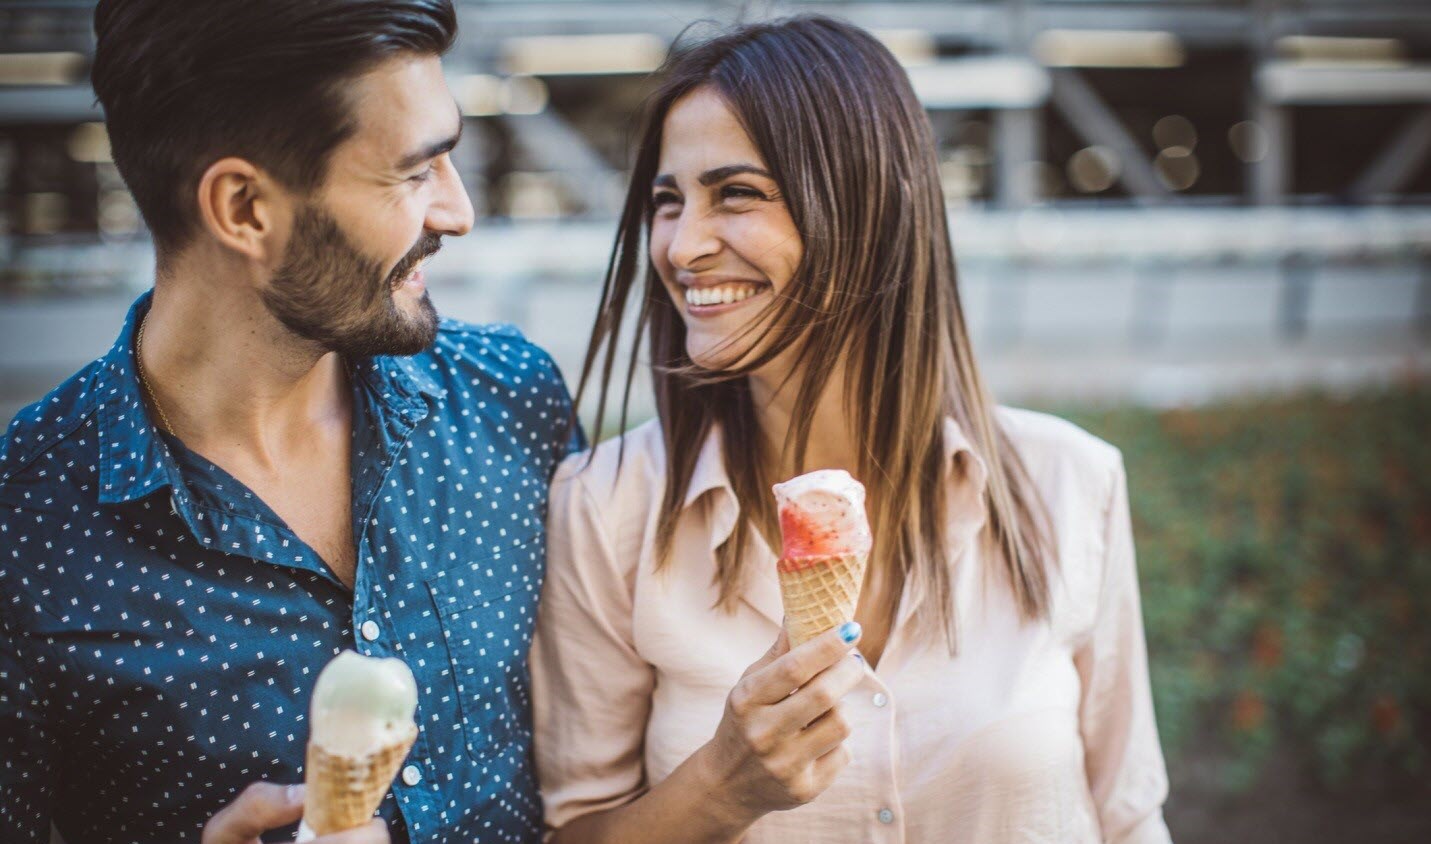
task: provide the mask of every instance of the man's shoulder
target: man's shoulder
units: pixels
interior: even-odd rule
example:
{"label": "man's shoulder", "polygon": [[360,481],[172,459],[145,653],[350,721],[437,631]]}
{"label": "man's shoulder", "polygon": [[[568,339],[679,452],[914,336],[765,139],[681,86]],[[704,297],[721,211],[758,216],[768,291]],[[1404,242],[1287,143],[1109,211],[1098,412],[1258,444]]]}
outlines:
{"label": "man's shoulder", "polygon": [[0,500],[7,498],[6,489],[34,469],[41,458],[70,450],[77,453],[64,456],[64,463],[98,450],[94,437],[83,437],[83,431],[90,429],[103,399],[100,375],[105,365],[103,359],[94,361],[68,378],[42,399],[23,408],[14,416],[0,444]]}
{"label": "man's shoulder", "polygon": [[572,398],[552,356],[524,336],[516,327],[505,324],[479,324],[443,319],[432,346],[401,364],[429,394],[438,394],[438,412],[454,426],[484,425],[490,434],[504,435],[527,449],[539,450],[547,469],[566,452],[573,430]]}
{"label": "man's shoulder", "polygon": [[[556,386],[564,396],[566,390],[556,363],[547,351],[529,339],[515,326],[505,323],[478,324],[443,317],[434,344],[414,358],[439,382],[456,380],[459,387],[487,384],[541,389]],[[452,383],[443,383],[450,390]]]}
{"label": "man's shoulder", "polygon": [[98,360],[71,376],[43,399],[22,409],[12,420],[0,446],[0,546],[7,548],[0,566],[0,603],[7,609],[23,604],[42,616],[59,612],[52,603],[61,592],[53,588],[57,570],[46,564],[51,546],[61,547],[65,534],[81,532],[73,525],[94,508],[83,506],[93,503],[99,448],[96,420],[102,401],[100,372],[103,362]]}
{"label": "man's shoulder", "polygon": [[532,341],[516,326],[510,323],[477,323],[444,317],[439,322],[437,337],[428,353],[440,353],[453,350],[473,350],[480,354],[485,351],[495,357],[528,354],[548,356],[544,350]]}

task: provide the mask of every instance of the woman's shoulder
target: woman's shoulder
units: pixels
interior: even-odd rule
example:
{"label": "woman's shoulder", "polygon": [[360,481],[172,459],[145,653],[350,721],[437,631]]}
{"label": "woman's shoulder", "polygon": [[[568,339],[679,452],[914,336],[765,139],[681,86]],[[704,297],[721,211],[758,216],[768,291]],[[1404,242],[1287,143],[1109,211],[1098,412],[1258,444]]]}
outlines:
{"label": "woman's shoulder", "polygon": [[1017,452],[1035,483],[1046,488],[1051,485],[1067,490],[1075,489],[1104,500],[1112,491],[1112,485],[1121,481],[1123,466],[1121,451],[1115,446],[1067,420],[1051,414],[1019,408],[1000,406],[996,411],[998,423]]}
{"label": "woman's shoulder", "polygon": [[1102,589],[1108,575],[1110,527],[1120,515],[1114,508],[1126,508],[1123,462],[1119,449],[1071,422],[1051,414],[1004,407],[998,409],[998,421],[1020,457],[1047,509],[1058,557],[1053,616],[1055,627],[1080,640],[1096,621]]}
{"label": "woman's shoulder", "polygon": [[653,419],[620,435],[606,439],[589,449],[569,455],[559,466],[552,480],[552,496],[555,501],[579,493],[599,503],[604,512],[616,510],[645,512],[658,501],[663,490],[666,470],[664,441],[659,420]]}

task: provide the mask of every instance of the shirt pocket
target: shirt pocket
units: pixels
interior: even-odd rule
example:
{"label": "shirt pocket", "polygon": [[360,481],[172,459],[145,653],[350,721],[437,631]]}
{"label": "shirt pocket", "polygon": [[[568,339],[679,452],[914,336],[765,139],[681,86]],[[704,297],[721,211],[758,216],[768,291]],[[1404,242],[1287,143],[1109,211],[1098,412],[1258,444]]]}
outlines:
{"label": "shirt pocket", "polygon": [[[475,757],[488,757],[530,731],[530,699],[527,689],[527,656],[540,586],[543,543],[539,534],[515,542],[490,555],[429,578],[426,584],[434,601],[449,662],[451,688],[457,702],[466,749]],[[515,567],[525,575],[510,572]]]}

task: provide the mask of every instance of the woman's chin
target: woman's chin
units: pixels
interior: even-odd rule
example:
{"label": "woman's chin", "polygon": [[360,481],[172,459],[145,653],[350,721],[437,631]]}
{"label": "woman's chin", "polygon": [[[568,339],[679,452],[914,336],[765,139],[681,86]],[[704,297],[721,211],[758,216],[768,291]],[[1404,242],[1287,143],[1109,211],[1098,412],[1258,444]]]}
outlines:
{"label": "woman's chin", "polygon": [[[693,364],[699,368],[711,371],[722,371],[733,367],[744,355],[743,350],[731,348],[724,345],[727,339],[723,337],[710,339],[709,342],[700,342],[698,338],[689,337],[686,346],[687,353]],[[694,338],[698,342],[691,342]]]}

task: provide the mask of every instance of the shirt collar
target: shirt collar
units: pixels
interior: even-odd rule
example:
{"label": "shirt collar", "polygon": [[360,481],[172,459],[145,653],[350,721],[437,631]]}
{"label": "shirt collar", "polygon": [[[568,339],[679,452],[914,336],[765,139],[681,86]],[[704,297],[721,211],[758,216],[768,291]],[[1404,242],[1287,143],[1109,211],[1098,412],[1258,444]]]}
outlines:
{"label": "shirt collar", "polygon": [[688,508],[706,493],[718,489],[723,489],[733,498],[734,494],[730,479],[725,467],[722,431],[720,424],[713,424],[702,445],[696,461],[683,503],[683,508]]}
{"label": "shirt collar", "polygon": [[[171,486],[176,492],[185,490],[178,462],[153,423],[139,377],[135,345],[136,335],[152,304],[153,289],[142,294],[131,306],[121,332],[108,353],[101,359],[98,420],[99,432],[99,501],[105,505],[137,500]],[[417,358],[379,356],[354,364],[353,374],[368,377],[386,405],[411,421],[424,417],[429,409],[425,397],[441,401],[447,392]]]}
{"label": "shirt collar", "polygon": [[943,419],[943,433],[946,456],[946,480],[951,481],[947,504],[949,532],[948,539],[956,544],[962,542],[981,528],[987,520],[988,511],[985,493],[989,474],[986,462],[974,447],[961,426],[952,416]]}
{"label": "shirt collar", "polygon": [[[984,499],[988,476],[987,464],[977,452],[959,424],[953,417],[945,417],[942,426],[946,459],[946,478],[952,480],[955,473],[962,472],[964,477],[949,501],[951,523],[961,532],[976,530],[984,524],[988,514]],[[712,425],[699,452],[683,503],[687,509],[708,492],[720,490],[719,502],[712,528],[712,548],[718,547],[728,538],[738,518],[738,506],[725,464],[720,425]]]}
{"label": "shirt collar", "polygon": [[120,334],[108,353],[102,358],[98,376],[100,403],[97,415],[100,463],[99,470],[99,502],[111,504],[135,500],[155,493],[167,486],[178,488],[182,486],[178,465],[168,446],[157,433],[144,400],[135,354],[135,335],[152,302],[152,289],[141,295],[131,306]]}
{"label": "shirt collar", "polygon": [[384,382],[393,385],[404,398],[413,399],[424,396],[438,400],[445,398],[447,394],[446,388],[441,387],[430,372],[437,364],[430,361],[425,365],[413,357],[379,356],[357,362],[353,367],[354,373],[374,375]]}

